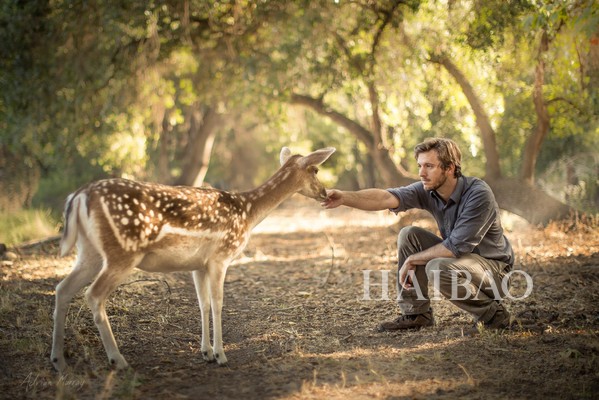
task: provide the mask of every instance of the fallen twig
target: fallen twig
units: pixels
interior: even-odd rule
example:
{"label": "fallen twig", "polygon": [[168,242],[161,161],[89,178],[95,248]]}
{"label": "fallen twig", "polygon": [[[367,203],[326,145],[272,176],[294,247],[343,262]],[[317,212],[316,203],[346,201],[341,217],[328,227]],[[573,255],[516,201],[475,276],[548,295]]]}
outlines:
{"label": "fallen twig", "polygon": [[325,231],[324,233],[325,237],[326,237],[329,244],[329,246],[331,250],[331,264],[328,271],[326,276],[321,286],[323,287],[327,285],[334,266],[335,254],[335,246],[333,240],[330,235],[328,235]]}
{"label": "fallen twig", "polygon": [[56,235],[45,239],[26,242],[15,247],[16,252],[20,254],[30,254],[34,252],[39,250],[47,252],[46,246],[51,246],[52,250],[58,246],[61,239],[61,235]]}

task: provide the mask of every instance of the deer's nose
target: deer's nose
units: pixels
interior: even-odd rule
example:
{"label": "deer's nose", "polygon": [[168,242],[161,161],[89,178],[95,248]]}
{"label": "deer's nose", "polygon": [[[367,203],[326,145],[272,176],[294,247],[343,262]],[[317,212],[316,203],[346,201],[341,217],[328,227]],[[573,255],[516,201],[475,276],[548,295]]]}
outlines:
{"label": "deer's nose", "polygon": [[319,197],[320,195],[320,200],[325,200],[327,197],[327,193],[325,188],[323,188],[320,190]]}

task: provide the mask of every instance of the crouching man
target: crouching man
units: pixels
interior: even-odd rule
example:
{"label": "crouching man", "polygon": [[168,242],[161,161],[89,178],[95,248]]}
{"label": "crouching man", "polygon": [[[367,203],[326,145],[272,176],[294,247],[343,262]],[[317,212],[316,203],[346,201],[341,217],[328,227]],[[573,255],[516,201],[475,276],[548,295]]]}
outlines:
{"label": "crouching man", "polygon": [[441,237],[418,227],[406,227],[401,230],[398,240],[398,280],[400,316],[392,321],[381,322],[378,327],[378,331],[390,331],[420,328],[433,325],[434,321],[430,301],[428,283],[430,279],[438,279],[437,287],[442,295],[454,304],[474,317],[476,325],[482,325],[488,329],[503,329],[509,326],[511,316],[501,303],[503,278],[512,269],[514,254],[508,239],[503,234],[498,207],[493,192],[485,182],[477,178],[463,176],[461,172],[461,153],[456,143],[449,139],[434,138],[417,145],[414,152],[418,164],[420,181],[407,186],[385,190],[381,189],[368,189],[357,191],[330,190],[322,206],[329,209],[343,205],[363,210],[374,211],[388,209],[396,213],[414,208],[429,210],[437,222]]}

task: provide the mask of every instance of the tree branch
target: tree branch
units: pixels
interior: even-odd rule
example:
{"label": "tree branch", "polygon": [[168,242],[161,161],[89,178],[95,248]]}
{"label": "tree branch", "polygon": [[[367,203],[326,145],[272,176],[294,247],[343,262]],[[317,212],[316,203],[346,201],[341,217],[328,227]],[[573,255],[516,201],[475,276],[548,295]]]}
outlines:
{"label": "tree branch", "polygon": [[394,14],[399,5],[404,3],[401,1],[395,1],[392,6],[391,9],[383,11],[384,18],[376,33],[375,34],[370,54],[374,65],[376,51],[380,43],[381,38],[387,26],[391,21]]}
{"label": "tree branch", "polygon": [[547,105],[554,103],[561,102],[563,102],[569,105],[576,110],[580,114],[584,116],[584,111],[581,107],[571,100],[567,99],[563,97],[557,97],[549,99],[546,102]]}
{"label": "tree branch", "polygon": [[490,120],[481,101],[469,81],[459,68],[444,54],[430,54],[430,61],[443,66],[454,78],[460,86],[470,105],[475,116],[477,125],[480,131],[487,160],[486,167],[486,176],[490,178],[497,178],[501,177],[501,173],[495,132],[491,125]]}
{"label": "tree branch", "polygon": [[345,128],[353,134],[369,148],[373,148],[375,143],[375,139],[370,131],[340,112],[333,109],[325,105],[322,99],[317,99],[307,95],[295,94],[295,93],[291,95],[290,103],[294,104],[306,106],[312,109],[322,115],[324,115]]}
{"label": "tree branch", "polygon": [[540,147],[550,128],[550,116],[547,109],[547,105],[543,98],[543,93],[545,66],[543,55],[548,49],[550,41],[547,32],[543,30],[537,56],[537,64],[535,68],[535,75],[533,95],[533,101],[537,118],[537,124],[533,132],[526,142],[521,174],[522,179],[531,184],[534,183],[534,172]]}
{"label": "tree branch", "polygon": [[327,117],[341,126],[345,128],[359,140],[364,143],[376,163],[378,172],[380,173],[387,187],[391,187],[401,185],[406,185],[411,183],[415,180],[409,177],[406,171],[399,167],[395,164],[387,149],[377,146],[378,142],[373,133],[355,121],[335,110],[325,105],[322,99],[317,99],[306,95],[292,94],[291,96],[290,103],[309,107],[318,113]]}

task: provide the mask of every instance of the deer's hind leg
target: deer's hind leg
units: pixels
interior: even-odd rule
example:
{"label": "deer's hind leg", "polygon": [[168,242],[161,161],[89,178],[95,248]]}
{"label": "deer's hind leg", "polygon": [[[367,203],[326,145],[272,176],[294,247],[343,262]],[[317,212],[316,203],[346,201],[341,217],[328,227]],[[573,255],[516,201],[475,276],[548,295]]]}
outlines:
{"label": "deer's hind leg", "polygon": [[65,324],[68,307],[73,297],[98,274],[102,266],[102,258],[85,236],[81,234],[78,239],[77,245],[78,249],[77,258],[73,269],[69,275],[58,284],[56,288],[54,318],[53,339],[51,356],[51,360],[56,370],[62,372],[66,367],[66,363],[64,357],[64,346]]}
{"label": "deer's hind leg", "polygon": [[92,311],[94,320],[100,334],[101,339],[111,365],[118,369],[123,369],[129,366],[120,352],[117,345],[106,313],[105,306],[107,298],[116,288],[121,283],[127,278],[133,269],[140,261],[142,257],[124,254],[120,254],[105,261],[101,271],[96,279],[86,292],[86,299]]}

